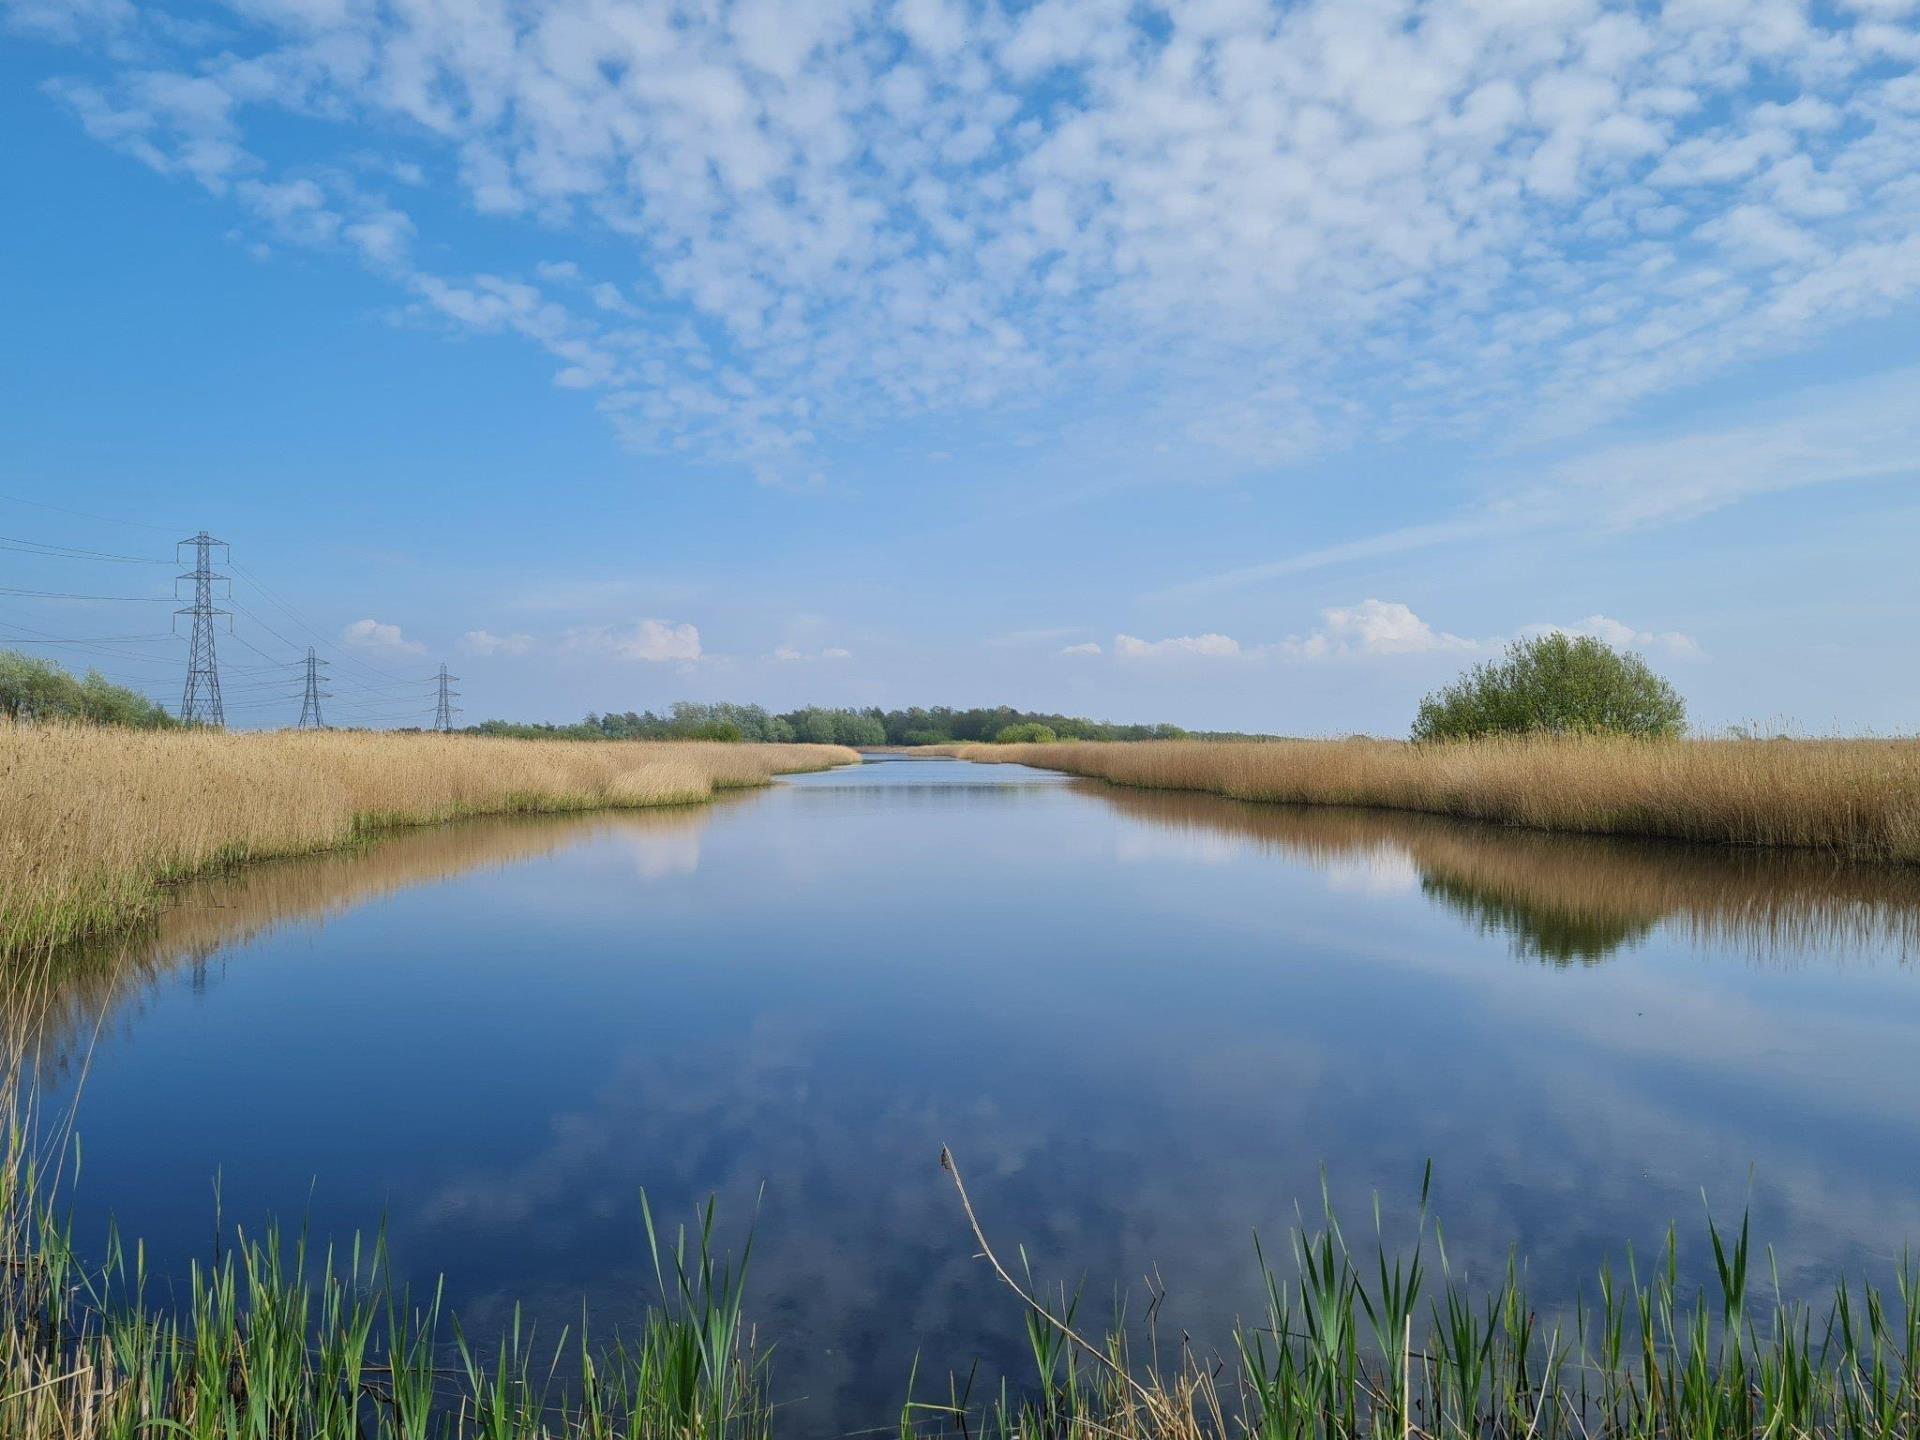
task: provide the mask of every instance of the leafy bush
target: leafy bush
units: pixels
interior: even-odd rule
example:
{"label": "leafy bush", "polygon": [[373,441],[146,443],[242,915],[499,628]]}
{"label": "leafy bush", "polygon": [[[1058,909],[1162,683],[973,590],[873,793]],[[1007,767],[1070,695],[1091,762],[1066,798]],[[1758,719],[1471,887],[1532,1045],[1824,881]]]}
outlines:
{"label": "leafy bush", "polygon": [[680,732],[685,739],[739,743],[744,738],[738,724],[724,720],[710,720],[693,725]]}
{"label": "leafy bush", "polygon": [[996,733],[993,743],[1002,744],[1025,743],[1054,743],[1058,738],[1056,732],[1047,725],[1035,722],[1008,725]]}
{"label": "leafy bush", "polygon": [[66,720],[140,728],[169,728],[178,722],[161,706],[134,690],[112,684],[94,670],[77,680],[54,662],[0,649],[0,716],[17,721]]}
{"label": "leafy bush", "polygon": [[1685,731],[1685,705],[1677,692],[1636,654],[1616,652],[1597,639],[1553,633],[1515,642],[1500,661],[1480,664],[1451,685],[1423,699],[1411,732],[1416,742],[1516,733],[1613,733],[1649,738],[1676,737]]}

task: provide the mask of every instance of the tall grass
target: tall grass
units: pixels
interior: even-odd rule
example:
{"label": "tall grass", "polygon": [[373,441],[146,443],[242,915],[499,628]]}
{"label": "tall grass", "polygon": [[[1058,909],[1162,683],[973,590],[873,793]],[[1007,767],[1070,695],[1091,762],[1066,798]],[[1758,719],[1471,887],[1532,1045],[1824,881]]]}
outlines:
{"label": "tall grass", "polygon": [[973,761],[1024,763],[1147,788],[1201,791],[1245,800],[1390,808],[1461,816],[1551,830],[1658,837],[1738,845],[1800,847],[1855,859],[1920,863],[1920,741],[1645,741],[1599,737],[1503,737],[1421,745],[1369,740],[1334,741],[1081,743],[966,747],[958,753]]}
{"label": "tall grass", "polygon": [[81,936],[119,926],[152,910],[166,884],[249,860],[341,847],[382,828],[482,815],[668,805],[707,800],[719,789],[762,784],[776,774],[856,762],[857,752],[834,746],[651,742],[579,744],[456,736],[308,733],[230,734],[202,731],[153,732],[0,722],[0,958],[45,952]]}
{"label": "tall grass", "polygon": [[1596,1276],[1597,1303],[1577,1302],[1546,1321],[1514,1256],[1491,1286],[1474,1285],[1452,1261],[1439,1226],[1428,1219],[1423,1187],[1418,1225],[1410,1242],[1395,1244],[1381,1230],[1378,1210],[1371,1243],[1352,1248],[1325,1197],[1320,1220],[1294,1230],[1277,1265],[1257,1237],[1253,1246],[1265,1297],[1264,1313],[1236,1325],[1228,1355],[1197,1354],[1183,1339],[1165,1356],[1151,1310],[1144,1335],[1121,1322],[1093,1341],[1075,1326],[1076,1296],[1052,1303],[1008,1276],[975,1225],[980,1252],[1015,1292],[1025,1315],[1034,1370],[1025,1389],[1004,1388],[982,1406],[960,1391],[945,1405],[910,1399],[900,1418],[901,1436],[930,1429],[1005,1440],[1432,1440],[1908,1440],[1920,1433],[1920,1264],[1903,1254],[1887,1288],[1842,1279],[1820,1311],[1784,1298],[1769,1256],[1755,1249],[1746,1220],[1733,1232],[1704,1222],[1713,1279],[1704,1290],[1683,1286],[1676,1231],[1644,1268],[1629,1252],[1621,1270],[1603,1263]]}

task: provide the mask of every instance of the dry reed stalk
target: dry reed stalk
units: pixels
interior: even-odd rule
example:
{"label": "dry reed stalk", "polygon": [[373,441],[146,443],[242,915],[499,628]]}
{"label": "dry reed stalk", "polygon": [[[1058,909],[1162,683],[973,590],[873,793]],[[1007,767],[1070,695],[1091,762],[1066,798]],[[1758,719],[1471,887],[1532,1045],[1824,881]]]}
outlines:
{"label": "dry reed stalk", "polygon": [[48,951],[73,939],[124,924],[151,910],[164,884],[249,860],[339,848],[376,829],[483,815],[665,805],[705,801],[720,789],[763,784],[776,775],[856,762],[857,752],[834,746],[739,745],[703,742],[572,742],[396,734],[155,732],[73,726],[0,726],[0,958]]}
{"label": "dry reed stalk", "polygon": [[1241,742],[1186,741],[968,746],[961,753],[966,760],[1024,763],[1146,788],[1202,791],[1247,800],[1399,809],[1460,816],[1549,830],[1660,837],[1712,843],[1805,848],[1861,860],[1920,863],[1920,742],[1903,740],[1651,741],[1541,736],[1416,745],[1376,740]]}

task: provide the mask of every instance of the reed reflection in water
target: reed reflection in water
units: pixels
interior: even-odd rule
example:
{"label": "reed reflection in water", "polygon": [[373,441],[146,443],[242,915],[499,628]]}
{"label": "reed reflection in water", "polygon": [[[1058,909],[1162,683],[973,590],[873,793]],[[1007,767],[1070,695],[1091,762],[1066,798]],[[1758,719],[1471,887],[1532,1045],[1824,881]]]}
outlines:
{"label": "reed reflection in water", "polygon": [[392,894],[488,870],[503,869],[596,839],[611,838],[631,850],[635,872],[642,880],[692,872],[698,866],[700,837],[716,808],[739,804],[744,795],[723,794],[701,805],[591,814],[479,818],[423,828],[392,831],[362,846],[300,858],[263,862],[182,886],[166,909],[124,936],[70,947],[44,962],[0,968],[9,1003],[0,1004],[13,1054],[34,1057],[43,1074],[70,1073],[101,1028],[116,1017],[131,1021],[152,989],[182,970],[190,970],[196,990],[208,984],[224,955],[292,926],[318,922]]}
{"label": "reed reflection in water", "polygon": [[1549,833],[1420,814],[1246,802],[1190,793],[1123,788],[1089,780],[1072,783],[1135,821],[1194,837],[1247,841],[1336,875],[1351,876],[1361,867],[1382,877],[1410,874],[1427,897],[1468,919],[1483,933],[1506,937],[1517,955],[1555,965],[1596,964],[1665,927],[1698,945],[1724,948],[1765,965],[1891,957],[1908,963],[1920,945],[1920,867],[1852,863],[1800,852],[1726,848]]}
{"label": "reed reflection in water", "polygon": [[[1698,946],[1735,952],[1758,964],[1845,963],[1884,958],[1907,964],[1920,949],[1920,868],[1853,863],[1809,854],[1555,834],[1412,813],[1256,803],[1072,779],[1062,786],[1097,800],[1131,821],[1194,838],[1253,844],[1325,872],[1342,884],[1394,888],[1403,877],[1483,933],[1506,938],[1515,955],[1558,966],[1598,964],[1665,927]],[[155,920],[114,941],[73,947],[42,971],[15,966],[0,983],[40,989],[35,1005],[6,1007],[12,1017],[33,1016],[34,1033],[11,1036],[17,1053],[38,1053],[43,1067],[63,1068],[116,1009],[137,1011],[142,995],[167,976],[190,966],[197,986],[220,955],[287,926],[314,922],[390,894],[483,870],[504,868],[607,835],[631,846],[642,878],[692,872],[713,806],[599,815],[490,818],[393,833],[363,847],[301,859],[258,864],[187,886]],[[815,797],[844,807],[996,805],[1030,785],[917,786],[896,781],[883,787],[846,786]],[[714,804],[738,806],[746,797],[726,795]]]}

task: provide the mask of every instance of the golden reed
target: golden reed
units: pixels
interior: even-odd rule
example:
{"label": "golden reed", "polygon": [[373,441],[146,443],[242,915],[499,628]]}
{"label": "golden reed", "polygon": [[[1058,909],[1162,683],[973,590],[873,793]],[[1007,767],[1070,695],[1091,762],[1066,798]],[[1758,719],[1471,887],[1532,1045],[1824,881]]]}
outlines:
{"label": "golden reed", "polygon": [[1240,742],[1186,741],[965,746],[956,752],[968,760],[1023,763],[1145,788],[1198,791],[1256,801],[1387,808],[1460,816],[1548,830],[1657,837],[1737,845],[1799,847],[1854,859],[1920,863],[1920,740],[1643,741],[1612,737],[1500,737],[1429,745],[1373,740]]}
{"label": "golden reed", "polygon": [[330,850],[381,828],[483,815],[665,805],[704,801],[720,789],[764,784],[774,775],[855,762],[857,753],[837,746],[511,740],[461,736],[291,732],[240,734],[194,731],[157,732],[77,726],[23,726],[0,721],[0,957],[45,952],[76,938],[127,923],[150,911],[168,883],[248,860]]}

